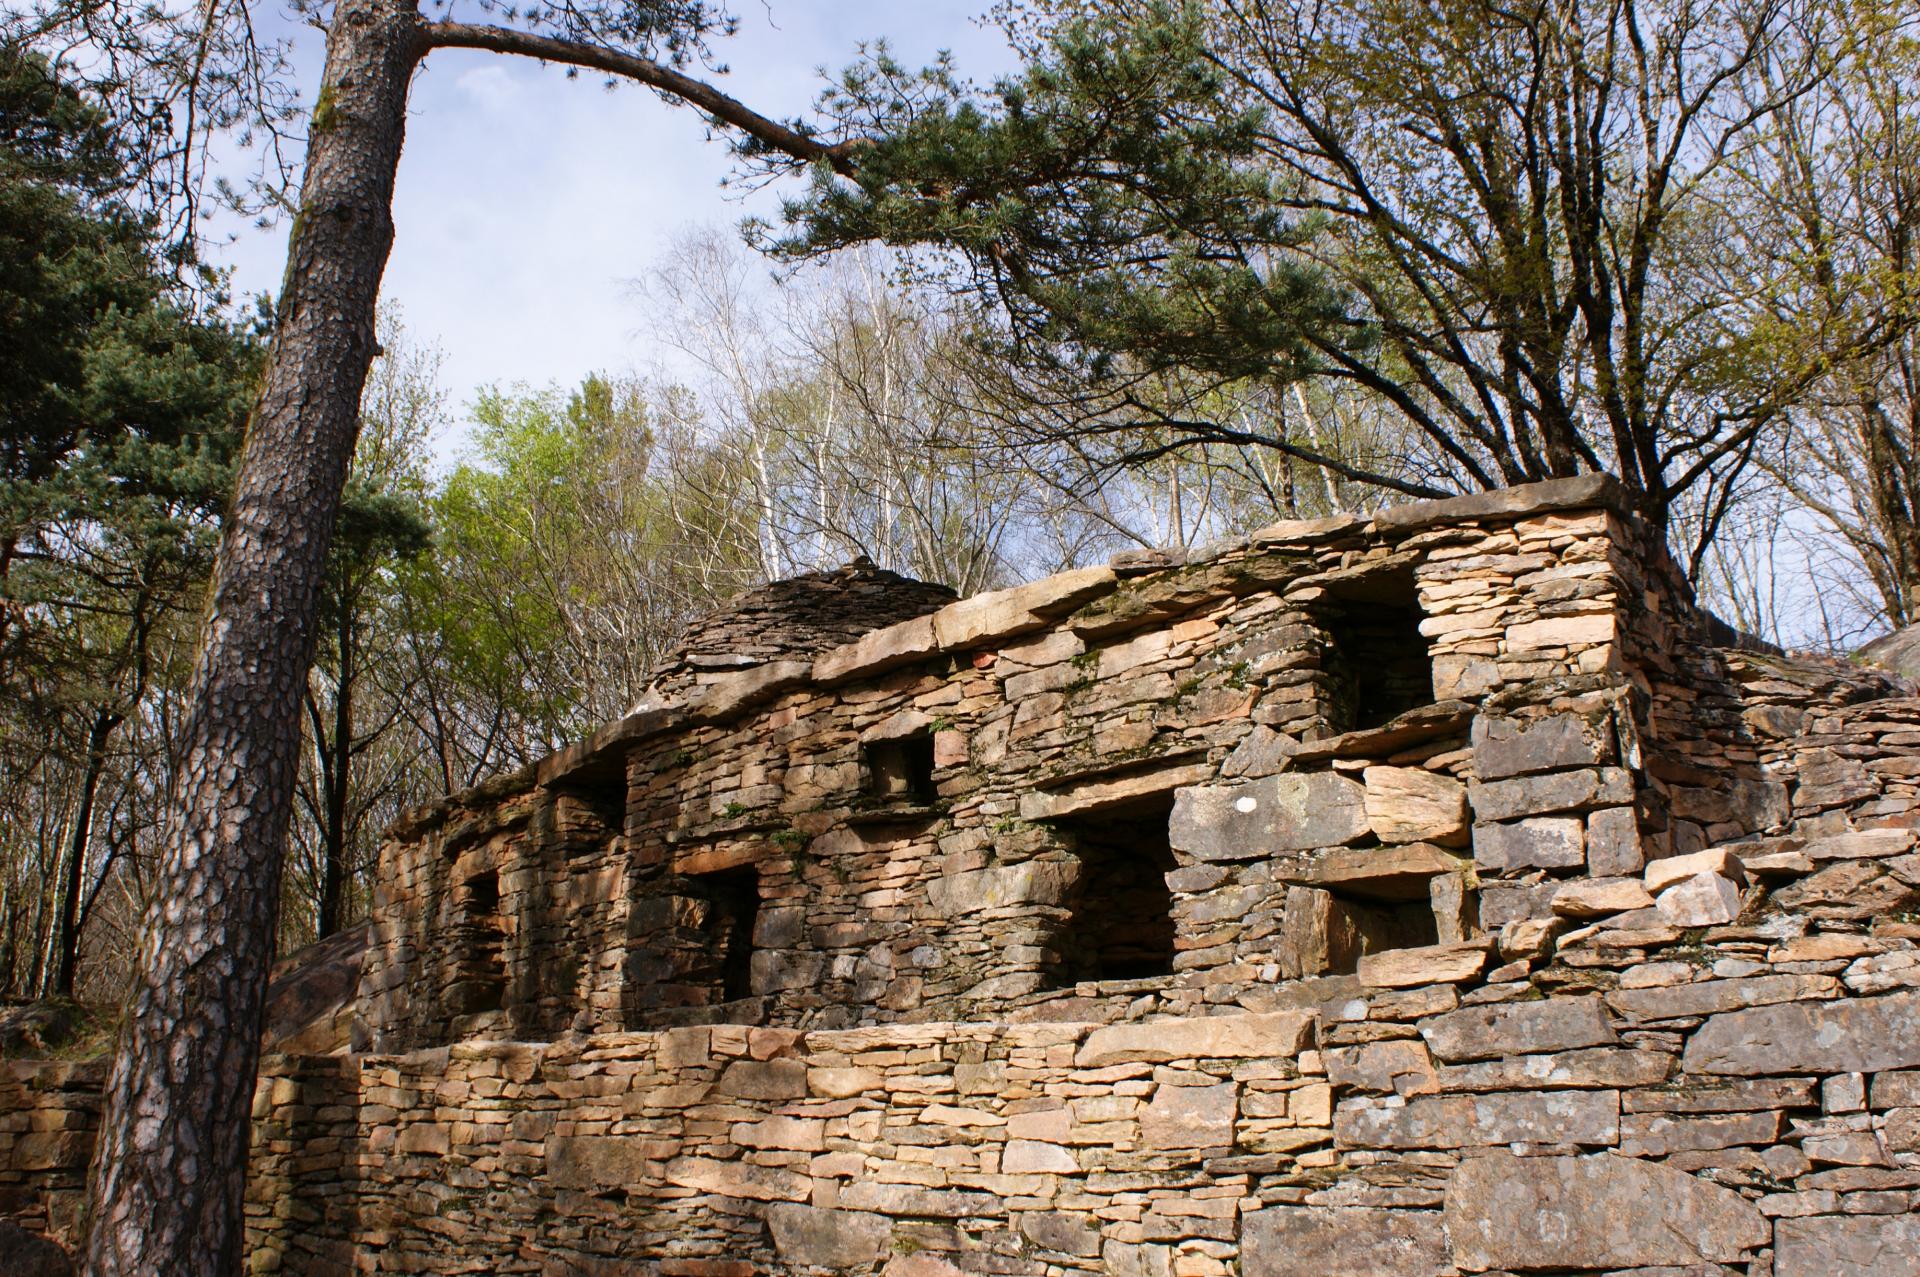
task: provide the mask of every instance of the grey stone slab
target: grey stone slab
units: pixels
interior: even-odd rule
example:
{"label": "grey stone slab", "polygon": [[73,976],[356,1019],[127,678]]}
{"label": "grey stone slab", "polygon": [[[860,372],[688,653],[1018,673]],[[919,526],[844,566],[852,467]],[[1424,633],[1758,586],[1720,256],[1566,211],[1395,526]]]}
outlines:
{"label": "grey stone slab", "polygon": [[1631,803],[1634,796],[1630,773],[1618,767],[1602,767],[1515,777],[1511,779],[1473,783],[1469,788],[1469,798],[1478,821],[1500,821],[1595,806],[1616,806]]}
{"label": "grey stone slab", "polygon": [[1757,1209],[1738,1194],[1665,1165],[1606,1153],[1581,1157],[1522,1157],[1496,1151],[1464,1160],[1451,1178],[1446,1195],[1446,1220],[1457,1266],[1471,1272],[1499,1269],[1596,1270],[1740,1262],[1771,1239],[1771,1228]]}
{"label": "grey stone slab", "polygon": [[1196,787],[1180,790],[1169,825],[1170,841],[1175,850],[1206,861],[1252,859],[1271,854],[1337,846],[1356,841],[1370,830],[1362,784],[1331,772],[1317,773],[1286,773],[1234,785]]}
{"label": "grey stone slab", "polygon": [[1619,1094],[1613,1090],[1422,1097],[1402,1105],[1344,1108],[1335,1114],[1336,1144],[1351,1148],[1459,1148],[1517,1143],[1609,1145],[1617,1142],[1619,1131]]}
{"label": "grey stone slab", "polygon": [[1774,1277],[1920,1277],[1920,1215],[1888,1215],[1816,1216],[1778,1221]]}
{"label": "grey stone slab", "polygon": [[1585,716],[1564,714],[1529,723],[1486,715],[1474,722],[1472,736],[1475,775],[1484,782],[1538,772],[1589,767],[1613,761],[1610,743],[1603,737],[1604,715],[1600,724]]}
{"label": "grey stone slab", "polygon": [[1618,1040],[1600,998],[1582,997],[1506,1003],[1460,1009],[1423,1022],[1419,1031],[1437,1057],[1449,1061],[1463,1061],[1614,1045]]}
{"label": "grey stone slab", "polygon": [[769,1208],[767,1215],[777,1254],[785,1261],[800,1266],[841,1268],[877,1262],[889,1252],[892,1235],[892,1221],[882,1215],[866,1212],[818,1208],[802,1204],[776,1203]]}
{"label": "grey stone slab", "polygon": [[1685,1051],[1684,1064],[1689,1073],[1740,1075],[1871,1072],[1920,1066],[1920,992],[1906,992],[1874,998],[1823,1002],[1795,1002],[1727,1012],[1710,1017],[1694,1034]]}

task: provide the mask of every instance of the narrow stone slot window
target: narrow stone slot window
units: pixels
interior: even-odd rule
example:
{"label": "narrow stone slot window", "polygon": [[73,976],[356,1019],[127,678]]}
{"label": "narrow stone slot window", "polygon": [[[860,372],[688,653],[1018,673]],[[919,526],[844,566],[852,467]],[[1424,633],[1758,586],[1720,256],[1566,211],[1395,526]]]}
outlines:
{"label": "narrow stone slot window", "polygon": [[1061,929],[1057,946],[1060,959],[1051,984],[1063,988],[1081,981],[1114,981],[1148,979],[1171,975],[1176,948],[1173,898],[1165,877],[1176,867],[1167,833],[1172,794],[1151,807],[1061,820],[1052,823],[1069,838],[1082,867],[1069,903],[1070,917]]}
{"label": "narrow stone slot window", "polygon": [[1413,577],[1404,572],[1344,583],[1334,591],[1320,618],[1324,633],[1322,665],[1329,723],[1339,732],[1380,727],[1402,714],[1434,702],[1432,668],[1428,640],[1419,630],[1423,618]]}
{"label": "narrow stone slot window", "polygon": [[924,734],[894,739],[873,741],[864,746],[870,796],[883,803],[900,804],[923,804],[932,802],[935,796],[933,783],[934,749],[932,736]]}
{"label": "narrow stone slot window", "polygon": [[449,1011],[457,1015],[469,1015],[500,1009],[505,995],[504,934],[500,915],[501,897],[497,870],[487,869],[464,878],[455,891],[455,903],[459,913],[456,970],[445,995]]}
{"label": "narrow stone slot window", "polygon": [[732,1002],[752,996],[753,937],[760,905],[758,873],[752,866],[740,867],[690,878],[695,893],[705,907],[700,931],[704,947],[703,969],[693,974],[712,989],[715,1002]]}

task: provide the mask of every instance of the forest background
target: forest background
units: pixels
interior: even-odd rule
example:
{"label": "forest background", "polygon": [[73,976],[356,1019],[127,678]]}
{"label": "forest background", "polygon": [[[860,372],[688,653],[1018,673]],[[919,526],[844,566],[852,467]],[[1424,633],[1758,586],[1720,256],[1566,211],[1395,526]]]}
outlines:
{"label": "forest background", "polygon": [[[881,136],[859,185],[819,180],[782,225],[688,230],[634,291],[652,366],[452,401],[436,344],[387,309],[323,605],[280,926],[283,952],[361,917],[380,830],[401,810],[545,755],[642,701],[649,669],[687,620],[754,584],[854,558],[973,593],[1149,545],[1184,549],[1268,523],[1561,472],[1639,465],[1673,483],[1642,484],[1707,603],[1762,639],[1837,652],[1920,618],[1920,399],[1913,224],[1920,211],[1920,17],[1910,5],[1736,3],[1663,9],[1647,49],[1622,53],[1619,9],[1512,8],[1469,1],[1349,4],[1336,22],[1309,6],[1221,3],[1178,12],[1128,0],[1005,6],[996,14],[1026,71],[977,86],[946,65],[910,72],[878,49],[828,89],[821,110],[850,136]],[[0,66],[0,322],[9,351],[0,405],[0,998],[114,995],[147,901],[196,627],[271,308],[234,304],[212,254],[144,197],[130,122],[87,79],[16,41]]]}

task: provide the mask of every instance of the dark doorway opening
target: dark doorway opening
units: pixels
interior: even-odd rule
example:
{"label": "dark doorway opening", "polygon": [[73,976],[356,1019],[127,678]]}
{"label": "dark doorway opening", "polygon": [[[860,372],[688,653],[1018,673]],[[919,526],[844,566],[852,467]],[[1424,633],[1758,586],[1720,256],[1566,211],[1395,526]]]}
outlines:
{"label": "dark doorway opening", "polygon": [[1343,583],[1333,590],[1320,618],[1324,633],[1322,665],[1328,699],[1327,718],[1336,732],[1376,728],[1411,710],[1434,703],[1432,667],[1428,639],[1419,631],[1424,615],[1419,606],[1417,590],[1411,572],[1395,572]]}
{"label": "dark doorway opening", "polygon": [[752,978],[753,936],[759,912],[760,895],[757,869],[749,865],[736,868],[690,877],[694,895],[706,907],[701,928],[704,954],[700,970],[689,973],[689,983],[705,983],[716,992],[716,1001],[731,1002],[753,995]]}
{"label": "dark doorway opening", "polygon": [[1121,981],[1171,976],[1176,948],[1173,897],[1165,876],[1177,867],[1169,842],[1168,820],[1174,803],[1172,791],[1149,802],[1123,809],[1056,821],[1054,826],[1069,837],[1082,866],[1058,942],[1059,961],[1052,984],[1059,988],[1083,981]]}

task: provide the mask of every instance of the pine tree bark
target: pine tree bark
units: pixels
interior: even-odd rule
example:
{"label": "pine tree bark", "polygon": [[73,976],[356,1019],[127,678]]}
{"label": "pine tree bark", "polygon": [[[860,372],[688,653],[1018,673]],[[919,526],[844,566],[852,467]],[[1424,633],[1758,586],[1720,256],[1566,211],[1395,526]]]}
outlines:
{"label": "pine tree bark", "polygon": [[311,657],[320,582],[356,432],[360,395],[374,346],[374,306],[394,233],[390,209],[410,76],[425,48],[420,17],[411,0],[337,0],[271,353],[241,460],[179,744],[181,762],[163,836],[162,858],[110,1084],[95,1165],[88,1273],[233,1274],[241,1270],[246,1152],[267,980],[274,951],[284,838],[298,766],[299,702]]}
{"label": "pine tree bark", "polygon": [[334,0],[322,85],[309,134],[306,171],[261,398],[253,413],[223,536],[184,722],[153,904],[146,917],[95,1157],[86,1271],[98,1277],[150,1272],[189,1276],[239,1273],[243,1259],[245,1162],[267,982],[274,950],[285,836],[298,772],[300,702],[313,654],[320,585],[355,439],[360,398],[374,347],[375,302],[393,237],[391,206],[411,72],[432,47],[473,48],[591,68],[655,88],[797,160],[852,171],[849,144],[829,146],[762,115],[670,66],[592,42],[572,42],[501,28],[424,21],[413,0]]}

